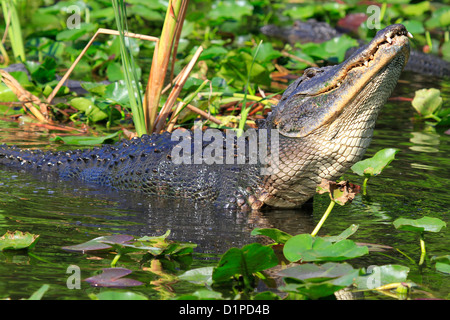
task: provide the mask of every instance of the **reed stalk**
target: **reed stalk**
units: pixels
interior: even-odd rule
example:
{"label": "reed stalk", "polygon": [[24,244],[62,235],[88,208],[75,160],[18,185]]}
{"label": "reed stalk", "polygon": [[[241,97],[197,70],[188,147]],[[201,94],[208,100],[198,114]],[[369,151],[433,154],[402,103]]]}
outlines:
{"label": "reed stalk", "polygon": [[144,112],[146,120],[146,124],[149,132],[153,132],[162,90],[164,85],[164,81],[167,71],[173,44],[176,34],[177,25],[182,23],[180,14],[180,10],[182,6],[183,0],[170,0],[168,6],[160,40],[155,48],[155,53],[145,94],[144,101]]}

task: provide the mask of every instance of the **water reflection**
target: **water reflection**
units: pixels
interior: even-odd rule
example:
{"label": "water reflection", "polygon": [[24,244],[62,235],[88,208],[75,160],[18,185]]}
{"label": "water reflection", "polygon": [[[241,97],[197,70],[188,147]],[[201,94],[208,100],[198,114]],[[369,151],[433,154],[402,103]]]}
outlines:
{"label": "water reflection", "polygon": [[410,141],[415,145],[408,147],[412,150],[418,152],[423,152],[432,153],[439,152],[440,135],[435,133],[427,132],[413,132],[412,131]]}
{"label": "water reflection", "polygon": [[[27,174],[18,172],[0,171],[3,181],[0,187],[0,195],[12,201],[3,203],[7,212],[21,220],[40,224],[44,230],[51,226],[49,232],[53,231],[55,224],[71,228],[81,229],[92,234],[92,239],[99,233],[120,233],[138,236],[151,235],[160,235],[170,230],[172,239],[192,242],[198,244],[198,252],[222,253],[231,247],[238,247],[259,240],[249,234],[255,227],[264,228],[274,227],[284,229],[288,225],[287,232],[298,233],[307,232],[314,227],[311,207],[294,210],[278,210],[246,213],[222,209],[207,203],[200,204],[188,201],[157,197],[145,197],[129,193],[118,192],[67,182],[43,181]],[[23,226],[14,226],[8,223],[8,228],[19,228]]]}

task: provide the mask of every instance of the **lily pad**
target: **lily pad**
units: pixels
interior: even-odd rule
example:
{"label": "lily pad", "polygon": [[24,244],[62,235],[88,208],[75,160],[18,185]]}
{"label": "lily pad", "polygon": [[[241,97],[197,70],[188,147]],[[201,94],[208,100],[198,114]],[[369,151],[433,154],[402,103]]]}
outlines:
{"label": "lily pad", "polygon": [[91,299],[100,300],[147,300],[149,299],[145,296],[134,292],[125,291],[127,292],[115,291],[103,291],[97,294],[90,295]]}
{"label": "lily pad", "polygon": [[81,244],[69,246],[62,247],[62,249],[69,251],[73,251],[80,252],[84,253],[90,251],[95,251],[112,248],[112,243],[119,243],[121,244],[126,243],[134,239],[134,236],[124,235],[114,235],[110,236],[101,236]]}
{"label": "lily pad", "polygon": [[435,266],[438,271],[445,273],[450,274],[450,255],[445,255],[443,256],[433,257],[432,260],[437,262],[436,263]]}
{"label": "lily pad", "polygon": [[52,140],[55,141],[61,141],[69,145],[91,145],[104,144],[108,140],[114,139],[122,131],[118,131],[109,135],[97,137],[93,136],[57,136]]}
{"label": "lily pad", "polygon": [[84,280],[93,286],[98,287],[120,287],[139,286],[143,284],[142,282],[132,279],[126,278],[122,278],[132,273],[132,271],[128,269],[124,268],[104,268],[102,274],[88,278]]}
{"label": "lily pad", "polygon": [[365,246],[358,246],[357,244],[350,240],[345,239],[335,243],[325,240],[320,237],[314,237],[309,234],[301,234],[293,237],[287,241],[283,249],[283,251],[285,258],[292,262],[299,261],[340,261],[358,257],[368,253],[368,248]]}
{"label": "lily pad", "polygon": [[425,117],[433,115],[434,113],[438,111],[442,104],[443,100],[440,94],[440,90],[433,88],[428,89],[423,89],[415,91],[415,96],[412,102],[412,105],[416,110],[419,114]]}
{"label": "lily pad", "polygon": [[179,279],[187,281],[196,284],[207,285],[211,285],[212,283],[212,275],[214,268],[215,267],[202,267],[200,268],[193,269],[185,272],[179,276]]}
{"label": "lily pad", "polygon": [[410,269],[407,267],[399,265],[384,265],[380,266],[370,266],[367,270],[365,274],[360,276],[356,279],[355,283],[358,289],[373,289],[381,287],[391,283],[398,283],[406,281]]}
{"label": "lily pad", "polygon": [[342,232],[337,236],[331,236],[323,237],[324,240],[331,242],[338,242],[342,240],[346,239],[352,235],[357,231],[359,226],[354,224],[352,224],[352,225]]}
{"label": "lily pad", "polygon": [[241,248],[243,249],[235,248],[229,249],[222,257],[218,265],[214,270],[212,276],[213,282],[218,283],[229,282],[233,277],[242,275],[245,277],[251,277],[252,274],[275,266],[278,264],[278,260],[272,248],[256,243],[252,243]]}
{"label": "lily pad", "polygon": [[395,148],[387,148],[379,151],[372,157],[358,162],[351,167],[353,172],[361,176],[367,176],[365,177],[375,176],[381,173],[384,168],[388,165],[395,159],[395,154],[400,150]]}
{"label": "lily pad", "polygon": [[426,216],[419,219],[412,219],[400,218],[396,219],[393,223],[396,229],[405,230],[419,232],[427,231],[428,232],[438,232],[444,227],[446,227],[446,223],[440,219]]}
{"label": "lily pad", "polygon": [[223,298],[222,293],[207,289],[200,289],[190,294],[187,294],[176,297],[176,300],[223,300]]}
{"label": "lily pad", "polygon": [[97,106],[96,106],[94,102],[89,99],[82,97],[78,97],[76,98],[75,98],[70,101],[70,105],[76,109],[85,113],[89,120],[95,123],[101,121],[109,117],[108,113],[102,110]]}
{"label": "lily pad", "polygon": [[30,250],[35,246],[39,238],[39,235],[32,234],[28,232],[16,231],[12,232],[8,230],[0,239],[0,251],[7,250],[15,250],[26,249]]}
{"label": "lily pad", "polygon": [[261,235],[267,236],[268,237],[275,241],[276,243],[283,244],[293,236],[285,232],[275,228],[255,228],[251,233],[252,236]]}
{"label": "lily pad", "polygon": [[299,293],[306,296],[311,299],[316,299],[329,296],[335,292],[351,285],[360,273],[360,269],[353,269],[353,267],[346,263],[335,263],[329,262],[322,265],[310,264],[303,264],[280,271],[278,274],[283,277],[286,284],[285,286],[280,288],[281,291]]}
{"label": "lily pad", "polygon": [[142,250],[146,250],[150,253],[156,256],[159,255],[179,255],[188,254],[193,252],[193,250],[197,245],[193,243],[186,242],[172,241],[166,239],[170,234],[170,229],[166,233],[161,236],[145,236],[138,239],[132,245],[137,248]]}

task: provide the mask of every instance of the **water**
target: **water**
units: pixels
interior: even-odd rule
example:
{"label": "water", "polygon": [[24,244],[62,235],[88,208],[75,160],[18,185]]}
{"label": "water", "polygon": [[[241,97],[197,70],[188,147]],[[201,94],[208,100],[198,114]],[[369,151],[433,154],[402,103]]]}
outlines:
{"label": "water", "polygon": [[[44,298],[51,299],[88,299],[88,293],[97,293],[103,289],[93,288],[83,282],[80,289],[68,290],[66,282],[69,276],[66,272],[70,265],[80,266],[82,279],[98,274],[102,268],[109,267],[113,255],[107,253],[83,254],[64,251],[60,247],[81,243],[99,236],[121,233],[139,236],[160,235],[171,229],[170,239],[193,242],[198,245],[191,261],[159,260],[140,263],[127,256],[120,259],[118,265],[134,269],[133,278],[146,284],[133,290],[154,299],[164,299],[182,293],[192,292],[198,287],[182,282],[175,282],[173,275],[188,269],[217,263],[218,256],[231,247],[239,247],[257,240],[249,235],[253,227],[275,227],[292,234],[311,232],[328,205],[328,195],[315,196],[314,205],[298,210],[276,210],[247,214],[225,211],[209,206],[202,207],[166,199],[144,199],[135,195],[111,192],[83,185],[45,181],[40,177],[0,168],[0,233],[17,230],[40,234],[40,240],[32,252],[0,252],[0,298],[18,299],[27,297],[44,284],[51,284]],[[450,136],[439,129],[435,132],[421,122],[412,121],[415,113],[409,102],[389,101],[380,115],[373,141],[367,153],[368,157],[383,148],[395,147],[401,150],[388,168],[379,176],[369,180],[367,196],[358,195],[353,203],[344,207],[336,206],[320,232],[321,235],[337,235],[353,223],[360,226],[351,239],[358,242],[381,244],[395,248],[382,252],[373,252],[369,255],[349,262],[355,267],[367,267],[371,265],[400,264],[410,267],[409,280],[419,284],[424,296],[448,298],[449,276],[435,271],[434,264],[429,261],[420,268],[395,249],[401,250],[417,263],[420,254],[419,241],[417,234],[396,230],[391,223],[398,217],[419,218],[425,215],[439,218],[447,222],[450,203],[448,184],[450,176]],[[19,126],[13,122],[0,121],[0,141],[27,147],[48,147],[48,133],[40,129],[29,125]],[[438,86],[445,101],[449,101],[450,83],[404,75],[392,97],[413,97],[414,90]],[[438,233],[428,233],[425,237],[429,257],[448,255],[448,228]],[[343,178],[362,185],[362,177],[349,173]],[[365,298],[382,299],[382,295],[371,293]],[[50,148],[62,148],[55,144]]]}

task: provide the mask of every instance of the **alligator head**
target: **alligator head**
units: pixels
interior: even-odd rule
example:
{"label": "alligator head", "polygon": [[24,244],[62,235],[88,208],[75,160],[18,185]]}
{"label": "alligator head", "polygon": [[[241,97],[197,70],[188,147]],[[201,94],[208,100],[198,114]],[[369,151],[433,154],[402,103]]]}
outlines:
{"label": "alligator head", "polygon": [[269,129],[277,129],[279,133],[279,159],[277,171],[265,178],[257,203],[278,207],[298,207],[313,195],[321,179],[336,179],[362,157],[371,140],[378,113],[392,92],[409,57],[409,34],[403,25],[397,24],[381,30],[367,46],[358,50],[342,64],[330,67],[306,69],[302,77],[290,85],[283,95],[279,103],[268,117],[262,127]]}

